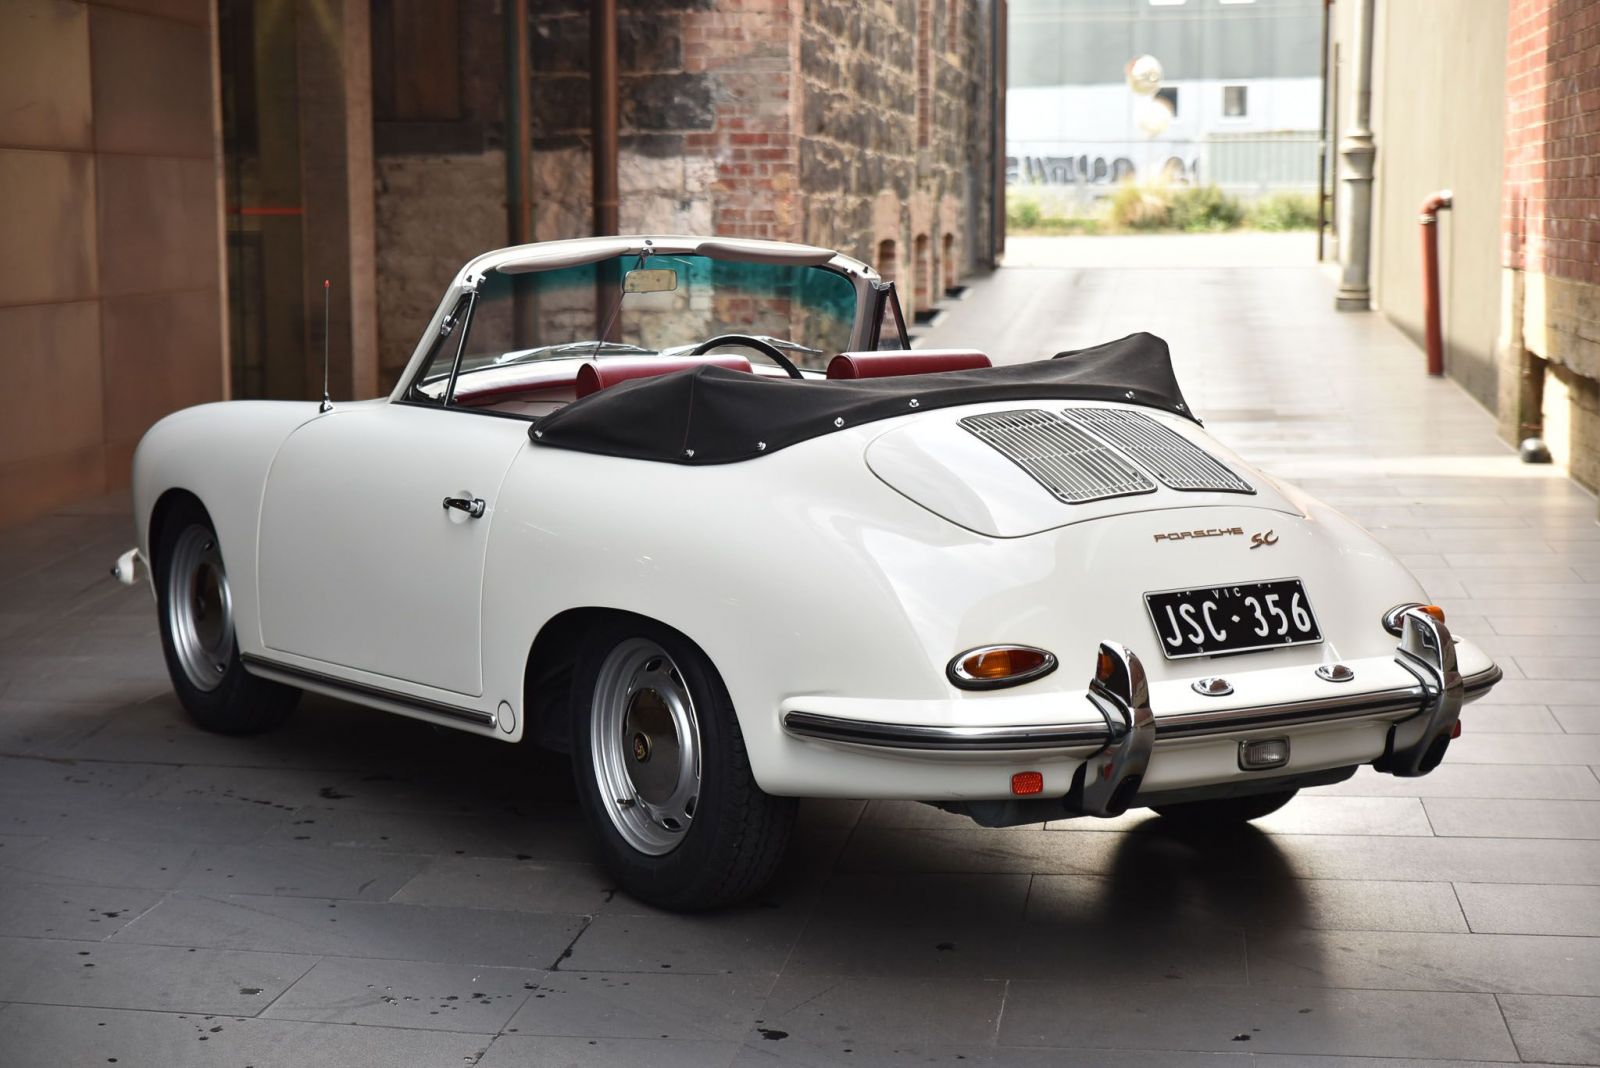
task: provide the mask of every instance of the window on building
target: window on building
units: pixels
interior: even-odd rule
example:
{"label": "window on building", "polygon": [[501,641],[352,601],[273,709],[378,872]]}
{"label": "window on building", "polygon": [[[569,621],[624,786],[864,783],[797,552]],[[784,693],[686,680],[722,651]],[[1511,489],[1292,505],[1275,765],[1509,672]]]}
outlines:
{"label": "window on building", "polygon": [[1178,92],[1177,87],[1162,87],[1157,90],[1154,98],[1165,102],[1174,118],[1179,115]]}
{"label": "window on building", "polygon": [[1223,113],[1225,117],[1238,118],[1248,116],[1248,90],[1246,86],[1238,85],[1224,86],[1223,93]]}
{"label": "window on building", "polygon": [[373,4],[371,18],[372,79],[374,118],[380,121],[453,121],[461,119],[462,104],[459,37],[460,15],[457,0],[381,0]]}

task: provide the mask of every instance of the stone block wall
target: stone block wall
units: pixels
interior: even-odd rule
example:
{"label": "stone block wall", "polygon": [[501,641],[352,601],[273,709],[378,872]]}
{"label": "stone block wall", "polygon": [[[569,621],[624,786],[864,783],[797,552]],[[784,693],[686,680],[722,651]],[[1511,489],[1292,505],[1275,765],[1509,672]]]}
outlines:
{"label": "stone block wall", "polygon": [[[622,7],[619,13],[621,229],[628,231],[715,233],[806,242],[833,247],[876,264],[885,253],[909,312],[932,303],[975,264],[972,234],[989,190],[984,95],[988,75],[985,6],[975,0],[671,0],[665,3]],[[540,5],[532,18],[533,186],[536,237],[541,241],[590,233],[589,14],[585,0]]]}
{"label": "stone block wall", "polygon": [[974,266],[970,214],[990,195],[987,143],[983,134],[984,87],[987,83],[987,40],[979,4],[965,0],[808,0],[800,29],[798,65],[803,95],[798,139],[803,241],[837,248],[875,264],[895,279],[907,314],[927,308]]}
{"label": "stone block wall", "polygon": [[[696,0],[622,6],[618,17],[619,103],[619,225],[624,232],[697,233],[717,232],[766,237],[790,236],[784,202],[792,196],[795,170],[788,145],[790,8],[788,0],[748,0],[711,7]],[[539,5],[532,15],[531,38],[534,231],[538,241],[581,236],[592,233],[589,5],[577,2]]]}
{"label": "stone block wall", "polygon": [[1600,0],[1511,0],[1508,25],[1506,148],[1502,260],[1506,318],[1503,328],[1500,418],[1501,432],[1512,441],[1526,432],[1523,424],[1542,408],[1545,436],[1557,460],[1567,464],[1574,478],[1590,488],[1600,488]]}
{"label": "stone block wall", "polygon": [[506,244],[509,233],[505,144],[505,15],[499,4],[404,5],[382,0],[373,7],[374,210],[376,235],[379,389],[392,389],[455,272],[471,257]]}

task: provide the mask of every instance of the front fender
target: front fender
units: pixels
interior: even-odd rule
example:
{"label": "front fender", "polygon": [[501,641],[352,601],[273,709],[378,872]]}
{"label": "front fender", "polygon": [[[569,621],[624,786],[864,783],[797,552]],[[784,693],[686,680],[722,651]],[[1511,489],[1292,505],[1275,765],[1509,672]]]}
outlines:
{"label": "front fender", "polygon": [[261,649],[256,577],[257,529],[262,490],[273,459],[285,438],[298,426],[317,416],[318,404],[305,402],[236,401],[208,404],[182,410],[159,420],[143,437],[134,454],[132,469],[133,512],[141,552],[154,571],[154,510],[165,493],[182,489],[198,498],[211,517],[225,556],[240,648],[247,652]]}

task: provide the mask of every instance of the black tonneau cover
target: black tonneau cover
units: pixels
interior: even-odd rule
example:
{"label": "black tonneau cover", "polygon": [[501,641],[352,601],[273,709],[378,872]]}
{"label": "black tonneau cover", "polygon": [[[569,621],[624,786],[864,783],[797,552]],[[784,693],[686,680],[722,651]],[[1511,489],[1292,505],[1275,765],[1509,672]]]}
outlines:
{"label": "black tonneau cover", "polygon": [[689,464],[717,464],[749,460],[836,430],[919,411],[984,402],[1065,399],[1109,400],[1145,406],[1193,418],[1173,375],[1167,343],[1152,334],[1138,333],[1099,346],[1061,353],[1048,360],[983,369],[873,379],[804,381],[762,376],[710,366],[624,382],[577,401],[535,422],[529,431],[535,444],[634,459]]}

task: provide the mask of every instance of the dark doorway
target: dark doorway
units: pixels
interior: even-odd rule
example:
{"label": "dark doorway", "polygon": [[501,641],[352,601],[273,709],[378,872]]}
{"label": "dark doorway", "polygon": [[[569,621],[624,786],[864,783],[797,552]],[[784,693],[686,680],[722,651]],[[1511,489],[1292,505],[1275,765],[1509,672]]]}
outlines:
{"label": "dark doorway", "polygon": [[292,0],[219,0],[218,21],[225,185],[226,259],[232,397],[237,398],[302,398],[310,395],[309,368],[321,360],[307,358],[299,115],[298,111],[297,6]]}

